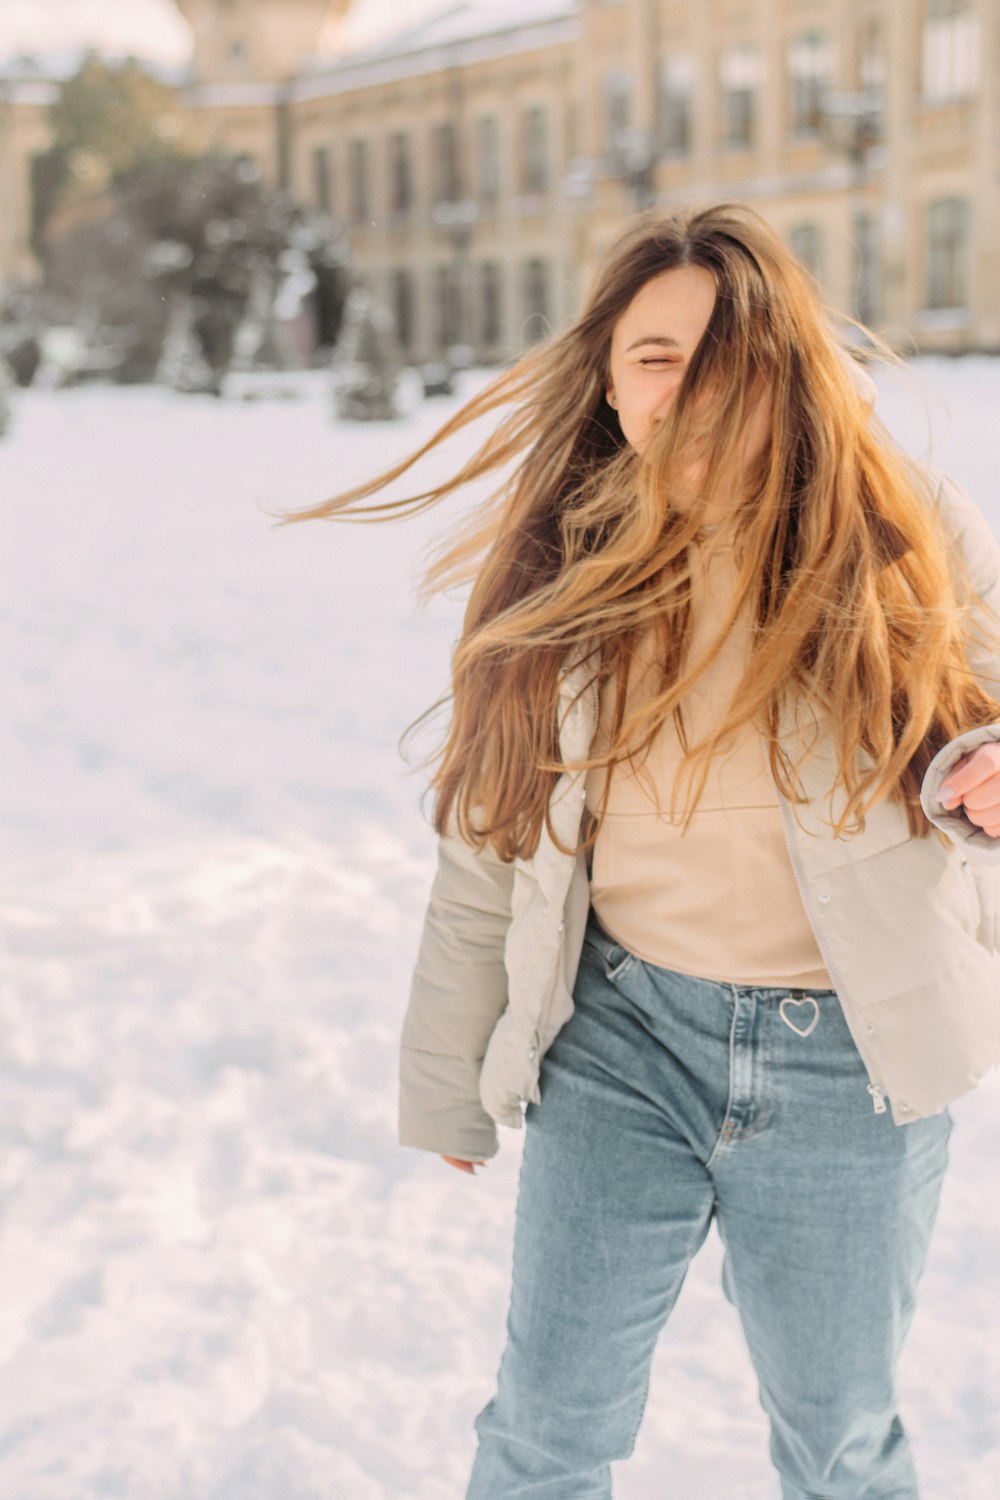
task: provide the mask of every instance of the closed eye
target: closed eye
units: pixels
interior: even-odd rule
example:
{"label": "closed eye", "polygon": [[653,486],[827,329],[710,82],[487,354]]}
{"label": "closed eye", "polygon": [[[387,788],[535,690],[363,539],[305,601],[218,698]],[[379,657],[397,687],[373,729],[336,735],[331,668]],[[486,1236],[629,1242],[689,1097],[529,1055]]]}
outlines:
{"label": "closed eye", "polygon": [[661,364],[675,365],[681,362],[677,360],[659,357],[652,357],[639,360],[640,365]]}

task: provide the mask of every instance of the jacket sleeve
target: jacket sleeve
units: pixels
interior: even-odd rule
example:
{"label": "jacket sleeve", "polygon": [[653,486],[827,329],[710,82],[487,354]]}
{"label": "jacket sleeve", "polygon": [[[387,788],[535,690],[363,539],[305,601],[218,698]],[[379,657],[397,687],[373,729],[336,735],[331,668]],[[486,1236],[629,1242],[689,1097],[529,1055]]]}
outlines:
{"label": "jacket sleeve", "polygon": [[941,474],[935,501],[955,547],[963,559],[977,596],[996,616],[991,619],[985,609],[976,625],[976,634],[991,639],[971,641],[969,655],[974,672],[987,693],[998,701],[996,721],[962,732],[941,748],[927,767],[921,787],[921,804],[930,821],[949,835],[971,861],[1000,865],[1000,838],[991,837],[969,819],[961,806],[949,812],[939,800],[939,791],[953,765],[983,744],[1000,740],[1000,645],[996,644],[1000,626],[1000,543],[976,504],[955,481]]}
{"label": "jacket sleeve", "polygon": [[487,1159],[498,1151],[497,1127],[479,1099],[479,1076],[486,1045],[507,1003],[507,978],[503,954],[510,920],[514,866],[501,861],[490,844],[480,853],[451,833],[439,838],[437,871],[432,885],[400,1040],[398,1143],[468,1160]]}

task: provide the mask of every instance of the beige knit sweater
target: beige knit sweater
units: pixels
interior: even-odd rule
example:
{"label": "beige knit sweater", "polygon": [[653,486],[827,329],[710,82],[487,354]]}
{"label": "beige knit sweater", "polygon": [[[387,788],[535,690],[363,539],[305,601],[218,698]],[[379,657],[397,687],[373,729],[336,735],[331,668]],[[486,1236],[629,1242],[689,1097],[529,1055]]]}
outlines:
{"label": "beige knit sweater", "polygon": [[[613,769],[607,814],[593,852],[590,901],[607,933],[638,957],[662,967],[717,981],[791,988],[833,988],[798,892],[764,742],[753,726],[744,726],[734,745],[715,757],[700,802],[685,833],[680,801],[675,822],[670,817],[671,786],[682,751],[672,716],[661,728],[644,762],[639,755],[633,769],[626,761]],[[694,549],[692,662],[711,644],[723,623],[737,573],[730,544],[716,533]],[[721,654],[687,696],[684,709],[689,744],[694,745],[729,704],[744,669],[749,645],[749,618],[743,614],[725,642]],[[633,661],[627,709],[652,692],[651,636]],[[587,774],[586,801],[591,813],[597,809],[606,773],[602,768]],[[604,747],[612,700],[611,688],[605,691],[595,749]]]}

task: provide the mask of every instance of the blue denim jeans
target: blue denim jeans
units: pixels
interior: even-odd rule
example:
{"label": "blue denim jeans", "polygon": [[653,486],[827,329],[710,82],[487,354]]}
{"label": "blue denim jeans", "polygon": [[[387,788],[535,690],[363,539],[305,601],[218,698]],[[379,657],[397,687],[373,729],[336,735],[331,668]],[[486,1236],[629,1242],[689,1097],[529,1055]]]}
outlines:
{"label": "blue denim jeans", "polygon": [[917,1500],[918,1488],[908,1439],[897,1410],[896,1366],[915,1303],[945,1173],[952,1119],[949,1111],[902,1126],[872,1108],[865,1071],[834,991],[775,989],[715,982],[670,971],[637,958],[603,932],[592,911],[574,995],[576,1010],[542,1058],[539,1104],[528,1104],[514,1235],[512,1289],[496,1393],[474,1420],[478,1447],[465,1500],[605,1500],[612,1495],[610,1463],[631,1455],[645,1408],[654,1347],[714,1216],[724,1251],[722,1291],[738,1312],[770,1426],[770,1452],[784,1500]]}

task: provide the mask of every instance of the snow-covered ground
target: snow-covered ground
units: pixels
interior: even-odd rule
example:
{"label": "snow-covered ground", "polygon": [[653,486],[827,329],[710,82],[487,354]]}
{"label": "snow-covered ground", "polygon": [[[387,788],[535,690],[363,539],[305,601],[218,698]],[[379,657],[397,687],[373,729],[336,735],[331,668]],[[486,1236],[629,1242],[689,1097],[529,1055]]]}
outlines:
{"label": "snow-covered ground", "polygon": [[[457,399],[416,406],[406,425],[335,426],[320,374],[295,377],[302,400],[214,401],[146,389],[20,393],[13,430],[0,447],[2,514],[2,983],[0,1023],[0,1494],[8,1500],[458,1500],[475,1450],[472,1418],[490,1396],[503,1342],[521,1132],[501,1131],[502,1152],[475,1179],[395,1142],[397,1040],[435,849],[419,805],[433,732],[419,736],[408,769],[396,751],[400,732],[443,691],[462,601],[438,601],[418,615],[413,596],[423,551],[474,497],[451,500],[435,514],[392,525],[274,524],[267,512],[308,506],[402,457],[487,376],[469,371]],[[996,1076],[954,1108],[953,1166],[902,1372],[903,1403],[929,1500],[993,1500],[1000,1491],[1000,1202],[996,1168],[1000,1089]],[[633,1459],[616,1467],[617,1500],[764,1500],[777,1494],[754,1377],[734,1313],[719,1289],[721,1246],[713,1230],[657,1350],[647,1411]],[[1000,534],[1000,361],[920,361],[928,411],[894,379],[883,386],[881,412],[913,451],[927,451],[970,489]],[[416,482],[455,464],[472,444],[467,435],[417,471]]]}

